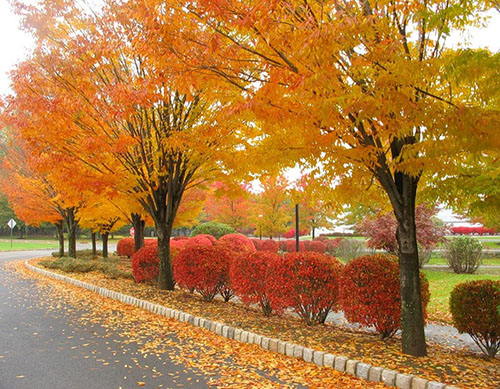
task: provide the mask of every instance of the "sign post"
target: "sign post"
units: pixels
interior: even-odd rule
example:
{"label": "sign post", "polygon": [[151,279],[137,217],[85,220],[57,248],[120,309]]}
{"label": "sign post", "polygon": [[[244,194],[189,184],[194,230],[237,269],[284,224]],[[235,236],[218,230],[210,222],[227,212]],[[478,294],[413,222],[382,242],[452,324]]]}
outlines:
{"label": "sign post", "polygon": [[12,238],[13,233],[13,229],[16,225],[17,224],[15,220],[11,218],[8,222],[9,223],[7,223],[11,230],[11,249],[12,247],[12,242],[13,236]]}

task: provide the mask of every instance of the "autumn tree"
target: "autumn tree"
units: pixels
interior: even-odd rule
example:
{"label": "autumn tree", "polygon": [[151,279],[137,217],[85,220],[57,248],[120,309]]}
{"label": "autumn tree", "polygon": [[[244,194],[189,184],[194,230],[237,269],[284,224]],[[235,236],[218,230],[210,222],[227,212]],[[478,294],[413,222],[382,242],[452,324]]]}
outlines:
{"label": "autumn tree", "polygon": [[248,228],[251,223],[250,219],[251,197],[249,191],[249,185],[245,184],[230,186],[221,182],[215,182],[212,186],[207,198],[204,208],[208,220],[226,224],[240,231],[244,228]]}
{"label": "autumn tree", "polygon": [[[152,37],[147,33],[149,26],[141,25],[138,19],[129,17],[129,12],[138,13],[142,7],[131,3],[120,6],[112,1],[99,11],[86,11],[71,1],[55,4],[47,0],[37,6],[19,7],[25,16],[26,24],[38,40],[32,58],[21,66],[15,77],[19,84],[16,97],[17,101],[24,100],[23,108],[43,122],[42,108],[47,118],[46,132],[42,140],[34,133],[29,134],[32,144],[37,138],[44,147],[50,147],[60,156],[81,161],[83,165],[100,174],[95,183],[102,185],[106,182],[127,186],[154,221],[158,236],[159,258],[159,288],[174,289],[170,256],[170,237],[178,209],[185,191],[212,178],[222,167],[221,160],[226,151],[232,150],[234,133],[230,119],[221,116],[226,91],[183,73],[175,73],[180,59],[175,56],[157,58],[156,53],[162,52],[163,40],[161,36]],[[148,10],[155,13],[162,12],[159,8]],[[117,183],[116,175],[123,182]]]}
{"label": "autumn tree", "polygon": [[[369,238],[367,242],[368,247],[384,250],[392,254],[397,254],[398,246],[396,238],[396,233],[397,223],[392,212],[385,213],[381,212],[377,216],[366,218],[355,226],[356,230],[364,236]],[[416,208],[415,220],[416,228],[417,241],[420,247],[427,250],[432,250],[439,242],[443,241],[446,228],[434,218],[439,210],[436,207],[432,208],[425,204],[419,204]]]}
{"label": "autumn tree", "polygon": [[293,213],[289,204],[289,200],[287,196],[287,188],[289,184],[288,180],[283,176],[270,176],[261,183],[263,189],[254,195],[254,202],[252,214],[253,224],[260,235],[268,236],[271,238],[282,234],[287,230],[287,226],[293,218]]}
{"label": "autumn tree", "polygon": [[[246,1],[226,0],[215,2],[203,0],[195,2],[172,2],[192,16],[192,22],[202,25],[197,34],[182,34],[192,43],[189,50],[183,50],[180,43],[168,44],[171,51],[182,53],[184,61],[199,71],[217,75],[241,90],[242,104],[233,112],[250,112],[265,135],[255,139],[254,145],[272,151],[267,162],[274,160],[289,161],[292,166],[298,161],[335,186],[346,201],[354,202],[362,187],[359,182],[366,183],[365,189],[378,186],[384,191],[396,218],[402,306],[402,334],[403,352],[418,356],[426,355],[426,349],[420,287],[415,217],[417,190],[433,173],[444,174],[447,163],[462,154],[498,147],[499,138],[496,134],[500,113],[470,94],[464,95],[457,85],[458,76],[447,68],[450,60],[462,55],[462,51],[449,48],[446,41],[451,32],[462,31],[482,18],[480,11],[491,9],[494,1],[379,1],[363,0],[347,2],[329,1]],[[469,69],[480,75],[485,63],[474,51],[466,50],[476,60]],[[491,94],[481,98],[492,99]]]}

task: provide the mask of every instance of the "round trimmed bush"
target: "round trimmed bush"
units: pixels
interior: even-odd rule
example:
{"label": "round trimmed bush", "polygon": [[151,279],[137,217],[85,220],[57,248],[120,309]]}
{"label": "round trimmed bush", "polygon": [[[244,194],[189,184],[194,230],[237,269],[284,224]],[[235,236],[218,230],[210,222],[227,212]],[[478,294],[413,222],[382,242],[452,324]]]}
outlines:
{"label": "round trimmed bush", "polygon": [[[389,255],[378,254],[376,255],[368,255],[356,258],[345,266],[341,276],[340,304],[347,320],[352,323],[357,323],[367,326],[373,326],[380,335],[381,339],[389,338],[395,334],[397,330],[401,328],[401,305],[399,271],[397,258]],[[426,307],[429,300],[429,287],[425,276],[421,273],[421,288],[424,317],[426,317]]]}
{"label": "round trimmed bush", "polygon": [[260,248],[262,240],[261,240],[257,238],[250,238],[250,239],[254,245],[254,246],[258,252],[260,249]]}
{"label": "round trimmed bush", "polygon": [[135,250],[135,243],[134,238],[123,238],[118,241],[116,250],[118,255],[121,256],[125,256],[129,258],[132,257],[133,254]]}
{"label": "round trimmed bush", "polygon": [[206,235],[202,234],[200,234],[189,239],[186,244],[188,246],[199,245],[212,246],[213,244],[212,240],[208,238],[207,237]]}
{"label": "round trimmed bush", "polygon": [[484,280],[478,280],[459,284],[455,286],[450,295],[450,309],[453,319],[453,323],[456,329],[461,333],[468,333],[481,350],[488,356],[494,358],[500,349],[500,312],[498,307],[500,307],[500,281]]}
{"label": "round trimmed bush", "polygon": [[233,295],[229,282],[229,268],[232,259],[230,253],[225,247],[218,245],[195,245],[185,247],[179,254],[174,263],[174,276],[177,282],[180,286],[199,293],[205,301],[211,301],[217,293],[221,293],[226,301]]}
{"label": "round trimmed bush", "polygon": [[309,251],[321,253],[325,253],[326,249],[326,245],[322,242],[320,241],[311,241],[308,249]]}
{"label": "round trimmed bush", "polygon": [[159,269],[158,248],[153,246],[144,246],[132,255],[132,270],[134,279],[136,283],[145,282],[150,282],[158,278]]}
{"label": "round trimmed bush", "polygon": [[[289,240],[287,241],[286,242],[286,251],[289,253],[296,252],[296,241],[294,240]],[[302,252],[307,250],[303,241],[299,241],[299,251]]]}
{"label": "round trimmed bush", "polygon": [[445,254],[448,264],[453,270],[456,273],[463,273],[470,274],[474,273],[481,264],[482,246],[478,240],[467,236],[462,236],[449,240],[446,245]]}
{"label": "round trimmed bush", "polygon": [[279,250],[279,251],[284,252],[288,251],[287,250],[287,244],[288,240],[281,240],[278,242]]}
{"label": "round trimmed bush", "polygon": [[343,240],[343,238],[336,238],[334,239],[330,239],[327,241],[326,242],[326,250],[329,254],[334,255],[337,248],[339,247]]}
{"label": "round trimmed bush", "polygon": [[246,255],[257,251],[253,242],[249,238],[242,234],[228,234],[223,236],[218,240],[217,245],[224,247],[228,250],[235,255]]}
{"label": "round trimmed bush", "polygon": [[305,240],[303,241],[305,248],[306,251],[312,251],[310,250],[311,242],[310,240],[309,240]]}
{"label": "round trimmed bush", "polygon": [[145,239],[144,241],[144,245],[147,246],[158,247],[158,240],[156,239]]}
{"label": "round trimmed bush", "polygon": [[272,309],[266,291],[266,275],[269,264],[278,259],[278,255],[272,252],[266,251],[260,251],[247,256],[239,256],[233,259],[230,269],[230,279],[236,295],[240,298],[243,303],[248,304],[258,304],[263,312],[264,316],[270,316]]}
{"label": "round trimmed bush", "polygon": [[278,249],[279,249],[278,242],[274,240],[270,239],[266,239],[261,241],[260,240],[260,245],[258,248],[259,251],[265,251],[275,253],[277,253]]}
{"label": "round trimmed bush", "polygon": [[228,225],[222,223],[214,222],[208,222],[200,224],[194,228],[191,234],[192,237],[202,234],[207,234],[212,236],[219,240],[223,236],[229,234],[236,233],[236,230]]}
{"label": "round trimmed bush", "polygon": [[339,293],[339,281],[342,265],[337,259],[326,255],[313,252],[300,252],[280,256],[269,264],[266,280],[266,292],[273,310],[281,311],[287,308],[291,308],[309,325],[324,323],[329,312],[336,307]]}
{"label": "round trimmed bush", "polygon": [[316,237],[312,240],[316,241],[320,241],[324,243],[330,240],[328,237],[324,236],[318,236],[320,237]]}

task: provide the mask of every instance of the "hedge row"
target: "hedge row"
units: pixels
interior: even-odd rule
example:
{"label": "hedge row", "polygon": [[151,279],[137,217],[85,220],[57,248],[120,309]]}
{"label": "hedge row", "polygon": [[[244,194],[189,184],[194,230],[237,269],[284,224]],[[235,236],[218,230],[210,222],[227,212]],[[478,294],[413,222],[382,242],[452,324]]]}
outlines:
{"label": "hedge row", "polygon": [[[310,251],[280,255],[270,250],[256,251],[254,246],[243,235],[231,234],[215,243],[208,239],[175,239],[171,241],[171,253],[175,279],[180,287],[200,294],[204,300],[210,301],[219,293],[227,302],[236,294],[245,305],[258,305],[264,315],[279,314],[288,309],[292,310],[309,325],[323,323],[330,311],[342,310],[348,322],[375,328],[382,339],[392,337],[401,326],[399,271],[396,257],[382,254],[362,256],[354,259],[345,266],[333,257],[317,252]],[[495,356],[500,349],[500,281],[475,281],[457,285],[450,296],[450,307],[455,327],[462,333],[469,333],[484,353],[491,357]],[[158,276],[158,251],[152,243],[147,245],[132,256],[133,271],[136,282],[154,281]],[[424,317],[430,296],[428,281],[421,273],[421,291]]]}

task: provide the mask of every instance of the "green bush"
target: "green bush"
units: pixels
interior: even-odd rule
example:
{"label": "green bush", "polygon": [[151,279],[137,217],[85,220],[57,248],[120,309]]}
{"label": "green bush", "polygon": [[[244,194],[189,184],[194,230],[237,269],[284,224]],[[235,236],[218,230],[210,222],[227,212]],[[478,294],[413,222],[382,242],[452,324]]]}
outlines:
{"label": "green bush", "polygon": [[212,236],[218,239],[223,236],[229,234],[238,232],[233,228],[225,224],[216,222],[208,222],[200,224],[193,229],[191,236],[194,236],[202,234],[207,234]]}
{"label": "green bush", "polygon": [[497,310],[500,305],[500,281],[484,280],[478,280],[463,283],[456,285],[450,295],[450,311],[452,315],[454,325],[460,333],[468,333],[483,352],[490,357],[494,357],[500,348],[500,312]]}
{"label": "green bush", "polygon": [[478,240],[467,236],[462,236],[450,240],[446,243],[445,250],[445,257],[449,266],[452,268],[455,273],[460,273],[473,274],[481,264],[482,252],[482,245]]}
{"label": "green bush", "polygon": [[358,257],[362,250],[364,245],[362,241],[357,240],[353,239],[342,239],[339,243],[337,247],[333,248],[332,255],[338,258],[349,261],[354,258]]}
{"label": "green bush", "polygon": [[58,269],[68,273],[85,273],[93,271],[99,271],[111,278],[122,278],[133,279],[132,272],[120,270],[113,261],[109,259],[105,260],[102,259],[98,260],[93,259],[91,255],[87,258],[78,258],[76,259],[68,257],[63,257],[56,260],[43,260],[38,263],[48,269]]}

